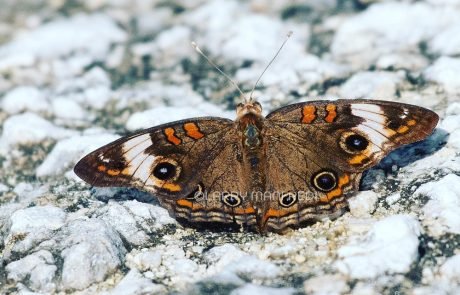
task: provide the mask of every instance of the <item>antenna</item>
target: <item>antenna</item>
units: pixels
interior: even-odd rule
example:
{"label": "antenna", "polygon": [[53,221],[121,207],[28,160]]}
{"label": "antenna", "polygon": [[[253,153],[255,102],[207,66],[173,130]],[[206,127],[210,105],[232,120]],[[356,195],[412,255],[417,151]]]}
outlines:
{"label": "antenna", "polygon": [[243,97],[244,97],[244,93],[243,92],[234,80],[225,73],[212,61],[207,57],[207,55],[202,52],[202,51],[195,42],[191,42],[192,47],[202,56],[206,59],[208,63],[212,66],[225,77],[232,83],[240,93],[242,96]]}
{"label": "antenna", "polygon": [[254,85],[250,93],[249,100],[250,103],[253,99],[252,96],[255,89],[264,74],[274,61],[277,57],[288,40],[292,35],[294,33],[291,31],[289,31],[286,37],[286,38],[274,56],[270,61],[261,74]]}

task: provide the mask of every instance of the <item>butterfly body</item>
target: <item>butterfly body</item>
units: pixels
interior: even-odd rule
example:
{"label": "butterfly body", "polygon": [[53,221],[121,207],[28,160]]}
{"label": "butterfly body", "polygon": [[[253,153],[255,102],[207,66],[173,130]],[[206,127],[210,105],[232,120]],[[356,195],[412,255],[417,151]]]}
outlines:
{"label": "butterfly body", "polygon": [[192,225],[208,226],[216,223],[224,226],[242,226],[262,232],[267,231],[281,232],[290,227],[299,227],[307,223],[326,217],[337,216],[346,209],[348,197],[357,191],[362,172],[375,165],[387,154],[399,146],[424,139],[431,133],[439,118],[434,112],[420,107],[392,102],[368,100],[339,100],[307,102],[290,105],[277,110],[264,117],[259,103],[251,101],[238,105],[236,121],[220,118],[196,118],[174,122],[147,129],[115,141],[87,155],[75,166],[75,173],[93,186],[131,186],[150,192],[158,198],[161,204],[177,219]]}

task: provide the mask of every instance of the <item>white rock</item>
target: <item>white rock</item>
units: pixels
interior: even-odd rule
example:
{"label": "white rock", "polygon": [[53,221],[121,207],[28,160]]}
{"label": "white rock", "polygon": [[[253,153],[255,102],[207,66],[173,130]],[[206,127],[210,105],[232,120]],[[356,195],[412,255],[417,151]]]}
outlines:
{"label": "white rock", "polygon": [[49,229],[50,230],[55,230],[63,226],[66,217],[66,213],[62,209],[52,206],[36,206],[15,211],[11,216],[10,220],[11,224],[10,230],[10,234],[14,235],[18,235],[30,233],[37,230]]}
{"label": "white rock", "polygon": [[17,196],[17,200],[23,202],[21,201],[29,202],[43,195],[48,192],[49,192],[49,185],[45,184],[46,185],[38,186],[37,184],[33,184],[25,182],[20,182],[14,187],[13,191]]}
{"label": "white rock", "polygon": [[25,114],[20,114],[9,117],[3,124],[3,132],[0,138],[0,144],[4,146],[9,146],[23,144],[35,144],[40,142],[47,138],[52,139],[60,139],[74,135],[78,132],[66,129],[57,126],[37,115],[33,113],[23,113]]}
{"label": "white rock", "polygon": [[126,33],[120,29],[112,19],[107,16],[102,14],[86,15],[80,14],[67,19],[56,20],[45,24],[31,31],[19,34],[10,42],[0,48],[0,65],[6,60],[26,56],[32,58],[41,58],[46,59],[69,55],[74,52],[84,52],[89,54],[96,59],[103,59],[108,52],[112,43],[121,42],[125,41],[127,37]]}
{"label": "white rock", "polygon": [[245,285],[234,290],[229,294],[234,295],[288,295],[295,294],[296,292],[294,288],[277,288],[261,286],[249,283]]}
{"label": "white rock", "polygon": [[341,87],[339,93],[341,97],[349,99],[356,98],[389,99],[393,98],[395,96],[397,85],[401,82],[401,78],[398,74],[389,72],[358,72],[345,82]]}
{"label": "white rock", "polygon": [[413,3],[401,2],[393,2],[388,2],[373,4],[363,12],[349,19],[341,24],[334,37],[331,47],[332,54],[339,59],[344,59],[351,62],[355,65],[366,67],[370,63],[383,54],[417,50],[419,42],[428,40],[440,32],[447,26],[458,21],[458,10],[441,7],[434,7],[422,2]]}
{"label": "white rock", "polygon": [[35,174],[39,177],[44,177],[56,175],[60,175],[68,169],[72,168],[75,163],[82,157],[92,151],[102,146],[119,138],[119,136],[108,134],[95,134],[91,135],[78,135],[59,141],[45,159],[38,167]]}
{"label": "white rock", "polygon": [[3,193],[9,191],[9,187],[6,185],[2,183],[0,183],[0,193]]}
{"label": "white rock", "polygon": [[164,286],[157,284],[155,284],[150,280],[146,278],[136,270],[130,270],[126,276],[111,290],[109,292],[105,292],[102,294],[119,295],[129,295],[152,294],[162,294],[167,292]]}
{"label": "white rock", "polygon": [[195,54],[193,48],[190,46],[191,34],[192,33],[190,27],[184,26],[173,26],[171,29],[165,30],[160,33],[154,41],[153,46],[153,51],[149,52],[155,52],[154,56],[155,60],[155,65],[159,67],[164,66],[172,66],[184,58],[188,58],[193,54]]}
{"label": "white rock", "polygon": [[121,205],[116,202],[109,202],[109,204],[103,207],[98,211],[97,216],[113,227],[123,238],[131,244],[136,246],[140,246],[149,242],[150,238],[141,228],[137,226],[137,222],[134,218],[125,207]]}
{"label": "white rock", "polygon": [[267,279],[274,278],[281,273],[281,269],[276,265],[268,261],[262,260],[254,256],[247,255],[231,263],[226,266],[225,271],[233,272],[241,276],[245,277],[249,277],[257,279]]}
{"label": "white rock", "polygon": [[309,279],[304,282],[304,289],[307,294],[327,295],[342,294],[350,292],[345,278],[339,275],[321,275],[323,276],[313,277]]}
{"label": "white rock", "polygon": [[458,0],[427,0],[426,2],[431,4],[433,5],[446,6],[451,5],[455,7],[456,6],[460,5],[460,1]]}
{"label": "white rock", "polygon": [[8,92],[3,98],[1,105],[4,111],[10,114],[15,114],[26,111],[35,112],[45,112],[49,110],[49,104],[45,98],[44,94],[40,90],[35,87],[29,86],[20,86]]}
{"label": "white rock", "polygon": [[176,275],[189,276],[194,273],[198,270],[198,264],[192,260],[187,258],[181,258],[175,260],[170,268]]}
{"label": "white rock", "polygon": [[354,197],[349,199],[348,202],[351,214],[356,217],[367,217],[375,210],[378,200],[378,196],[375,192],[371,191],[361,191]]}
{"label": "white rock", "polygon": [[66,119],[72,119],[83,120],[87,116],[85,111],[83,110],[79,104],[72,100],[68,99],[61,98],[57,98],[52,101],[52,110],[55,116],[59,118]]}
{"label": "white rock", "polygon": [[149,233],[153,233],[156,230],[161,228],[165,225],[170,224],[175,224],[176,222],[169,214],[165,208],[133,200],[131,201],[127,201],[123,203],[123,206],[129,210],[129,211],[134,217],[138,225],[145,231]]}
{"label": "white rock", "polygon": [[385,70],[390,68],[398,70],[401,69],[406,69],[412,71],[419,71],[423,69],[428,65],[428,59],[421,55],[400,53],[390,53],[385,55],[380,56],[376,62],[376,66],[380,69],[384,69]]}
{"label": "white rock", "polygon": [[207,251],[204,257],[207,262],[213,265],[222,269],[228,264],[243,257],[247,254],[233,244],[225,244],[220,246],[216,246]]}
{"label": "white rock", "polygon": [[356,279],[375,278],[386,273],[390,274],[395,273],[404,273],[410,270],[410,265],[414,262],[418,255],[419,236],[421,228],[417,220],[412,217],[405,215],[395,215],[386,218],[376,223],[361,242],[356,241],[342,247],[337,251],[340,259],[336,264],[339,271]]}
{"label": "white rock", "polygon": [[458,254],[448,258],[442,265],[439,270],[440,274],[442,278],[443,279],[452,283],[460,284],[460,254]]}
{"label": "white rock", "polygon": [[178,120],[196,117],[211,116],[223,116],[223,110],[215,106],[208,103],[204,103],[196,107],[166,107],[162,106],[145,111],[135,113],[130,116],[126,124],[126,128],[132,131],[152,127],[161,124]]}
{"label": "white rock", "polygon": [[[185,21],[191,25],[197,26],[204,31],[205,40],[197,40],[198,45],[206,44],[206,48],[215,56],[222,55],[234,62],[248,59],[263,62],[264,64],[273,57],[273,52],[280,47],[280,38],[291,30],[293,30],[297,33],[291,38],[289,45],[285,47],[282,55],[289,56],[291,51],[298,52],[304,52],[303,47],[308,38],[309,31],[307,27],[291,23],[287,25],[280,20],[275,18],[271,18],[262,14],[256,14],[240,13],[247,8],[236,1],[232,1],[215,0],[209,2],[188,14]],[[271,47],[274,50],[266,50]],[[221,33],[226,30],[226,34]]]}
{"label": "white rock", "polygon": [[435,82],[439,84],[444,88],[446,92],[451,93],[460,93],[460,78],[458,74],[460,70],[460,58],[454,58],[442,56],[434,64],[427,68],[424,72],[424,77],[429,81]]}
{"label": "white rock", "polygon": [[214,247],[207,252],[204,257],[209,265],[208,270],[208,275],[215,277],[232,277],[233,274],[237,274],[238,276],[255,278],[260,279],[267,279],[276,277],[281,271],[279,267],[271,262],[257,258],[248,254],[231,244],[226,244]]}
{"label": "white rock", "polygon": [[111,91],[109,87],[101,85],[101,86],[92,87],[92,88],[85,89],[84,93],[85,101],[88,105],[96,109],[103,109],[110,100],[111,98]]}
{"label": "white rock", "polygon": [[8,236],[6,237],[5,242],[8,246],[5,252],[4,251],[5,257],[9,257],[12,252],[19,253],[27,253],[43,242],[51,239],[57,229],[63,226],[66,218],[66,214],[62,209],[50,206],[36,206],[15,211],[10,217],[7,224],[10,225]]}
{"label": "white rock", "polygon": [[56,286],[55,285],[54,279],[57,268],[54,261],[53,255],[49,252],[44,250],[40,250],[21,259],[10,263],[5,268],[8,275],[8,279],[12,280],[16,282],[27,280],[29,287],[36,291],[45,292],[50,292],[54,290]]}
{"label": "white rock", "polygon": [[460,54],[460,22],[459,22],[439,32],[429,43],[429,50],[434,53],[441,55],[456,55]]}
{"label": "white rock", "polygon": [[446,111],[446,115],[460,115],[460,102],[454,102],[450,104],[447,107]]}
{"label": "white rock", "polygon": [[62,274],[62,285],[65,290],[70,290],[75,289],[80,290],[85,288],[94,283],[103,281],[110,274],[116,271],[120,266],[125,255],[126,251],[120,238],[116,231],[102,221],[97,219],[92,219],[88,220],[76,220],[71,222],[61,229],[60,234],[62,238],[61,247],[63,248],[61,255],[63,259]]}
{"label": "white rock", "polygon": [[431,198],[423,208],[424,218],[423,222],[426,227],[432,234],[439,235],[443,234],[447,232],[460,234],[460,177],[454,174],[450,174],[435,182],[431,182],[421,185],[414,194],[417,195],[426,195]]}
{"label": "white rock", "polygon": [[149,270],[154,271],[160,266],[162,261],[161,252],[157,251],[143,251],[139,252],[137,251],[133,251],[127,255],[127,266],[134,267],[143,272]]}

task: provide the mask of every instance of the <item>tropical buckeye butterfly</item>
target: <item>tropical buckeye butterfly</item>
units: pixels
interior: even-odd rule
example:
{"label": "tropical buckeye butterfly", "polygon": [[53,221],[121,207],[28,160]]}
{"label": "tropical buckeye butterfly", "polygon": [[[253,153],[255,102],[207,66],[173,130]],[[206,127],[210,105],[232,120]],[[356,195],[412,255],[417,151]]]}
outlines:
{"label": "tropical buckeye butterfly", "polygon": [[425,108],[395,102],[371,100],[348,100],[304,102],[285,106],[263,117],[261,104],[252,99],[252,95],[237,106],[235,121],[216,117],[195,118],[173,122],[150,128],[119,139],[94,151],[79,161],[74,170],[78,176],[93,186],[133,187],[152,193],[176,220],[192,225],[207,227],[213,225],[244,227],[261,232],[271,231],[280,232],[289,227],[297,227],[327,217],[340,215],[347,208],[347,199],[357,191],[363,171],[375,165],[391,151],[403,145],[422,140],[431,134],[438,121],[437,114]]}

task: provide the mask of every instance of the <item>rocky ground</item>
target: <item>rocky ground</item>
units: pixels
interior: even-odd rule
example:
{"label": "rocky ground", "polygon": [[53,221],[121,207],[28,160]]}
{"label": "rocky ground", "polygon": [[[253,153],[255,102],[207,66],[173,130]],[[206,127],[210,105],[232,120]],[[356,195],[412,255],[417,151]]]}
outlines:
{"label": "rocky ground", "polygon": [[[94,293],[111,294],[202,293],[221,294],[460,294],[460,17],[460,0],[391,1],[355,0],[274,1],[262,0],[242,1],[66,0],[15,1],[2,0],[0,14],[0,274],[0,294]],[[350,200],[350,211],[334,221],[325,221],[283,235],[197,231],[179,226],[150,195],[131,189],[92,189],[76,177],[72,169],[77,160],[87,153],[127,132],[186,117],[215,115],[233,118],[238,95],[235,89],[193,50],[189,41],[194,40],[228,73],[249,90],[290,29],[294,34],[263,80],[256,94],[267,111],[292,102],[323,98],[378,98],[415,104],[435,110],[442,117],[438,127],[429,140],[395,151],[365,175],[359,194]]]}

